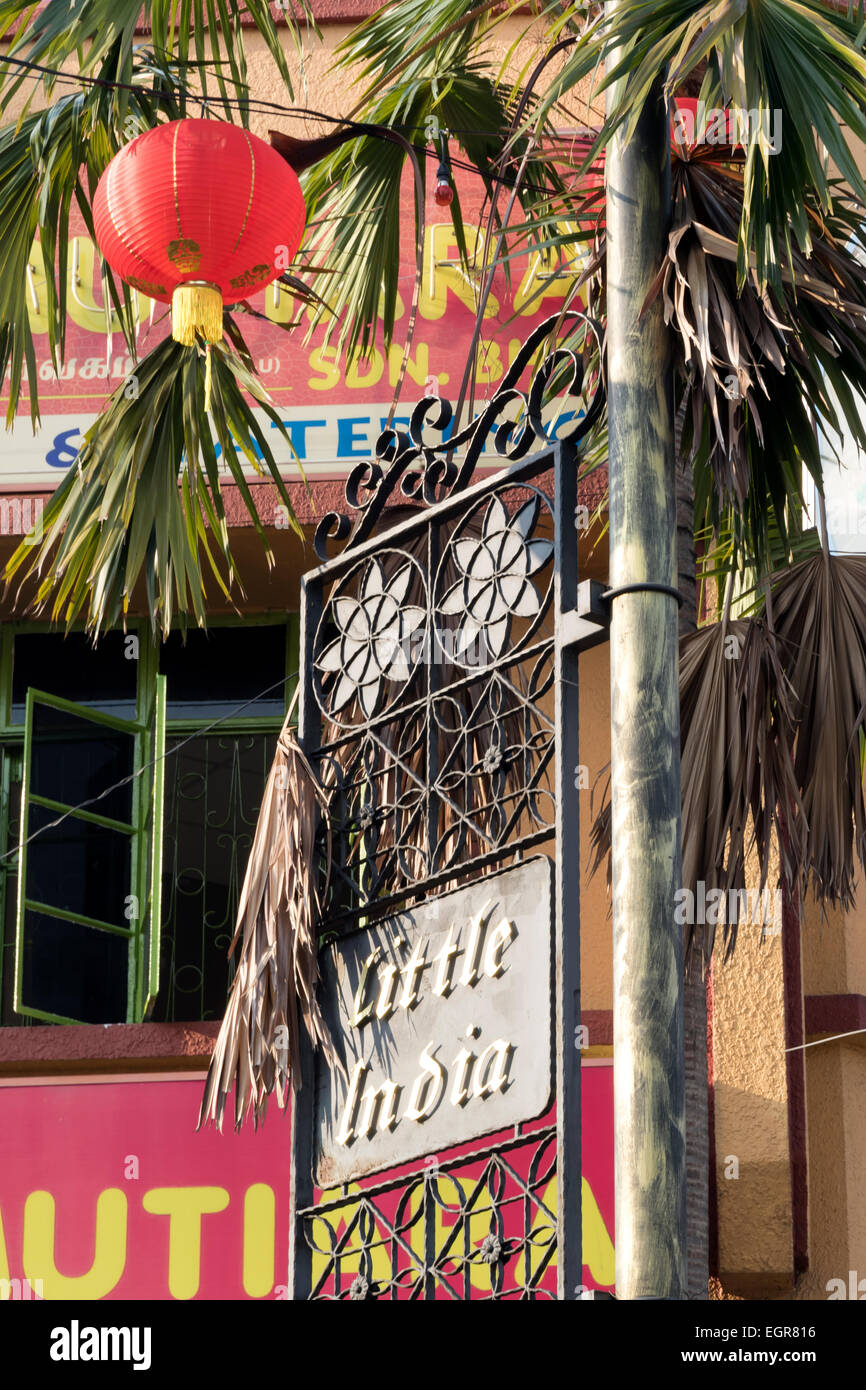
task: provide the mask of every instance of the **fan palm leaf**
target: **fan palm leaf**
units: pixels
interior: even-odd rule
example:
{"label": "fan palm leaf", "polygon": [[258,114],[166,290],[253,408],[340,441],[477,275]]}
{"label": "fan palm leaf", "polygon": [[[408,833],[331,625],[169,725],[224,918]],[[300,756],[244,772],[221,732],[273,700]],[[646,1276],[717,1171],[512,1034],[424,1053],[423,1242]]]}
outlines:
{"label": "fan palm leaf", "polygon": [[779,114],[782,141],[774,150],[761,119],[751,122],[745,138],[744,194],[736,241],[738,283],[744,285],[753,262],[759,285],[780,288],[783,265],[790,264],[794,243],[808,256],[813,233],[802,193],[808,187],[822,211],[831,211],[835,195],[827,157],[858,199],[866,201],[866,183],[857,162],[855,142],[866,140],[866,61],[861,20],[820,0],[724,0],[668,0],[660,5],[651,0],[642,0],[601,13],[588,27],[539,103],[538,116],[547,116],[577,84],[605,69],[593,88],[596,98],[611,89],[608,114],[588,160],[617,133],[628,140],[650,91],[660,82],[669,100],[699,70],[704,72],[701,94],[710,107],[734,106],[745,112]]}
{"label": "fan palm leaf", "polygon": [[[236,87],[246,82],[242,17],[248,18],[262,37],[289,94],[293,94],[290,73],[275,19],[266,0],[140,0],[79,0],[73,9],[66,0],[50,0],[43,6],[35,6],[32,0],[0,0],[0,36],[13,35],[5,57],[13,60],[1,85],[4,105],[28,79],[28,63],[55,70],[71,59],[76,59],[83,74],[95,74],[111,60],[113,81],[122,84],[131,83],[135,59],[135,32],[143,22],[150,25],[154,50],[166,59],[188,63],[192,49],[205,81],[202,95],[207,99],[205,61],[230,67],[230,82],[218,76],[219,92],[227,108],[238,101]],[[309,0],[299,0],[298,7],[281,6],[282,16],[300,49],[300,20],[315,29]],[[227,52],[223,58],[220,33]]]}
{"label": "fan palm leaf", "polygon": [[850,909],[854,901],[857,860],[866,871],[866,815],[863,802],[859,735],[866,729],[866,555],[833,555],[825,550],[774,578],[772,588],[773,627],[778,636],[780,655],[793,691],[796,726],[794,769],[809,830],[805,846],[804,869],[806,881],[819,902]]}

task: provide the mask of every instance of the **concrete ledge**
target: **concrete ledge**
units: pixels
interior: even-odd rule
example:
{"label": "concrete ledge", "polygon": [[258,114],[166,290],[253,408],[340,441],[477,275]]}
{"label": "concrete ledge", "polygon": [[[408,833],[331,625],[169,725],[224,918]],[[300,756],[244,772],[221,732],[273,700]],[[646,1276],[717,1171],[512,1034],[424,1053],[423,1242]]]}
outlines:
{"label": "concrete ledge", "polygon": [[[39,1075],[179,1070],[201,1071],[207,1065],[221,1024],[216,1020],[208,1022],[14,1027],[0,1028],[0,1076]],[[605,1010],[588,1010],[581,1015],[589,1030],[589,1047],[584,1054],[589,1057],[608,1054],[612,1041],[612,1013]]]}
{"label": "concrete ledge", "polygon": [[190,1070],[201,1071],[208,1063],[220,1026],[218,1020],[196,1023],[174,1023],[13,1027],[0,1028],[0,1075],[7,1076],[97,1072]]}

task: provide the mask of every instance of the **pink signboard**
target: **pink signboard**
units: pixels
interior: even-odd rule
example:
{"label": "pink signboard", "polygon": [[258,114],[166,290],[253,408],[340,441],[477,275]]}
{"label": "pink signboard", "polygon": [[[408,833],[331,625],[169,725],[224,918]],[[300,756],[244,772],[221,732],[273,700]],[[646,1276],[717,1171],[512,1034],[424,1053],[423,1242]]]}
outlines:
{"label": "pink signboard", "polygon": [[[240,1134],[195,1130],[202,1078],[174,1078],[6,1083],[0,1089],[0,1298],[169,1300],[198,1298],[204,1300],[278,1299],[287,1297],[290,1124],[274,1107],[258,1134],[247,1124]],[[604,1062],[583,1065],[584,1277],[587,1287],[610,1288],[613,1283],[613,1203],[612,1068]],[[555,1177],[542,1195],[555,1210]]]}
{"label": "pink signboard", "polygon": [[[238,311],[237,319],[263,382],[291,437],[291,448],[263,413],[261,418],[286,477],[299,477],[299,461],[308,477],[343,477],[358,459],[369,457],[387,420],[404,353],[416,273],[416,247],[411,186],[407,183],[404,196],[395,339],[387,350],[380,331],[366,359],[349,364],[328,339],[324,323],[309,335],[311,314],[275,282],[248,302],[253,314]],[[135,371],[114,316],[106,317],[99,254],[79,221],[71,236],[68,259],[66,360],[58,379],[49,355],[46,286],[37,247],[28,271],[27,304],[35,344],[41,426],[34,436],[29,417],[29,394],[25,383],[13,432],[0,455],[0,492],[48,491],[55,487],[73,462],[84,434],[108,398]],[[411,405],[428,391],[456,399],[473,327],[481,277],[461,268],[450,215],[429,197],[416,325],[396,419],[406,425]],[[484,315],[478,375],[478,401],[496,389],[519,346],[533,327],[561,307],[574,264],[565,273],[547,252],[516,257],[507,281],[504,270],[497,272]],[[168,306],[135,292],[139,357],[149,352],[170,330]],[[457,174],[469,247],[481,257],[485,237],[481,180]],[[0,382],[0,406],[8,401],[8,382]],[[326,296],[327,277],[320,277],[315,289]]]}

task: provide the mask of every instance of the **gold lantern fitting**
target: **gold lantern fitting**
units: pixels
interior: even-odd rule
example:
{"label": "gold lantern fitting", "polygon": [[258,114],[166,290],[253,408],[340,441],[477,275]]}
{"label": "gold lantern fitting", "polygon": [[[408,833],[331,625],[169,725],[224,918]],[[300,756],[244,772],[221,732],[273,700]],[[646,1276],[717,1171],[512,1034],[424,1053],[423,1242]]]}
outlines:
{"label": "gold lantern fitting", "polygon": [[211,362],[211,346],[220,342],[223,336],[223,302],[221,292],[217,286],[205,281],[190,281],[175,287],[172,297],[172,335],[174,340],[186,346],[195,346],[197,336],[203,338],[206,343],[205,410],[209,410],[212,377]]}

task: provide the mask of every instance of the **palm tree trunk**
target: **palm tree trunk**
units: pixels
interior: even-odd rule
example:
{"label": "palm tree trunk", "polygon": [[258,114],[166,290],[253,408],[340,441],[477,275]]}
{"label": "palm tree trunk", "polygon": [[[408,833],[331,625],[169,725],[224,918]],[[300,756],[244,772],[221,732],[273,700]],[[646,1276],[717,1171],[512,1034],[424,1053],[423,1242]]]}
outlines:
{"label": "palm tree trunk", "polygon": [[[691,1300],[706,1300],[708,1296],[708,1223],[709,1141],[706,986],[700,942],[695,940],[691,957],[686,961],[683,990],[685,1083],[687,1281],[687,1297]],[[684,600],[680,610],[679,637],[695,631],[697,624],[696,558],[694,536],[694,487],[692,466],[681,462],[681,422],[678,416],[675,429],[677,468],[677,558],[678,586]]]}
{"label": "palm tree trunk", "polygon": [[[616,1233],[616,1285],[618,1298],[681,1299],[685,1292],[685,1175],[682,968],[682,931],[674,920],[675,893],[681,882],[681,817],[677,607],[671,594],[655,588],[625,591],[611,599],[611,764]],[[664,251],[670,215],[670,144],[666,106],[657,87],[651,92],[631,140],[614,139],[607,154],[607,257],[610,525],[610,581],[613,590],[636,585],[674,586],[676,578],[676,514],[671,341],[659,299],[642,318],[640,312]]]}

